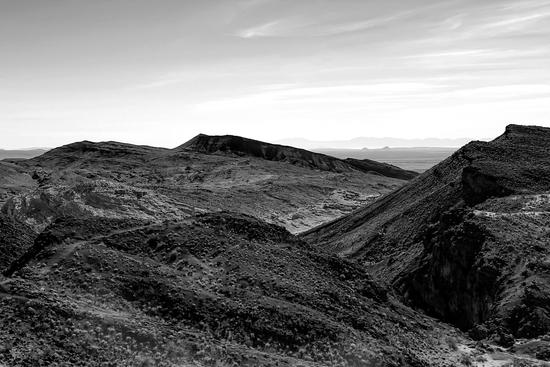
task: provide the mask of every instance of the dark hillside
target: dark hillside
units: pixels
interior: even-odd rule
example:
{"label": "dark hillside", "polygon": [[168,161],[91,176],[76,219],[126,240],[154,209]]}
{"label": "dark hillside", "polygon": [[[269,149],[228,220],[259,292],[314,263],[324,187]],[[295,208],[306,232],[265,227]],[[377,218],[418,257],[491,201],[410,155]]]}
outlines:
{"label": "dark hillside", "polygon": [[[7,345],[0,350],[0,364],[27,366],[43,366],[86,361],[83,365],[190,366],[242,365],[251,366],[455,366],[463,355],[452,348],[446,340],[465,343],[460,333],[400,304],[387,289],[378,285],[357,265],[332,255],[314,250],[282,228],[237,213],[218,213],[197,216],[184,221],[160,224],[90,219],[84,221],[68,218],[57,220],[38,237],[33,247],[12,269],[4,294],[0,296],[0,339]],[[42,353],[30,353],[38,348]]]}

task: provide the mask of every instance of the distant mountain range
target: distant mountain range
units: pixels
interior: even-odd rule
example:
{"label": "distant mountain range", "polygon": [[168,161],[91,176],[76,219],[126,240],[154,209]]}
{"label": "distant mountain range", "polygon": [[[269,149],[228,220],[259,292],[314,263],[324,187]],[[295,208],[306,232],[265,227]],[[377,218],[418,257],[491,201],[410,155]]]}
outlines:
{"label": "distant mountain range", "polygon": [[475,139],[467,138],[446,139],[440,138],[409,139],[386,137],[358,137],[353,139],[345,140],[319,141],[302,138],[289,138],[276,141],[276,143],[312,150],[319,149],[356,149],[369,148],[398,147],[460,147]]}
{"label": "distant mountain range", "polygon": [[49,149],[43,148],[29,148],[31,149],[8,150],[0,149],[0,159],[28,159],[36,157],[46,152]]}
{"label": "distant mountain range", "polygon": [[[270,141],[272,143],[304,149],[311,150],[338,149],[337,150],[365,149],[396,148],[458,148],[475,139],[469,138],[457,138],[453,139],[437,138],[406,139],[402,138],[386,137],[358,137],[347,140],[336,140],[324,141],[307,139],[307,138],[296,137]],[[0,149],[0,159],[11,158],[31,158],[42,154],[51,149],[44,147],[30,147],[32,148],[12,149]]]}

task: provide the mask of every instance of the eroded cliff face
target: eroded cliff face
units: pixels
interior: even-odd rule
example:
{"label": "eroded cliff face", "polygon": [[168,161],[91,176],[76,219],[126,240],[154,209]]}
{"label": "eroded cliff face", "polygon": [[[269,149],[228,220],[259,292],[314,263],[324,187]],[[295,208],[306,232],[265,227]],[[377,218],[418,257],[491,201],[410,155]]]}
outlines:
{"label": "eroded cliff face", "polygon": [[430,226],[422,236],[423,252],[419,260],[403,271],[394,284],[407,300],[431,314],[467,330],[478,323],[484,322],[490,316],[490,307],[494,299],[494,292],[500,272],[498,263],[479,256],[488,234],[472,219],[465,218],[466,214],[464,210],[456,209],[446,213],[437,224]]}
{"label": "eroded cliff face", "polygon": [[418,240],[424,246],[421,254],[398,275],[393,284],[408,302],[439,318],[471,332],[472,336],[479,339],[488,338],[505,345],[512,342],[514,338],[534,338],[550,332],[550,194],[521,194],[489,199],[473,207],[462,205],[443,214],[440,219],[419,236]]}
{"label": "eroded cliff face", "polygon": [[498,181],[496,177],[486,173],[477,167],[467,166],[462,171],[461,184],[462,188],[463,198],[466,204],[471,206],[476,204],[481,203],[491,197],[501,197],[511,195],[514,191],[498,183]]}
{"label": "eroded cliff face", "polygon": [[395,286],[409,302],[423,309],[430,314],[464,329],[469,329],[488,320],[500,286],[499,281],[506,267],[503,258],[486,256],[484,246],[489,246],[491,234],[476,218],[470,206],[482,203],[492,197],[501,197],[510,195],[513,191],[500,185],[495,177],[475,167],[469,166],[462,170],[460,186],[464,202],[443,213],[440,218],[421,233],[418,238],[423,248],[422,254],[405,269],[394,281]]}

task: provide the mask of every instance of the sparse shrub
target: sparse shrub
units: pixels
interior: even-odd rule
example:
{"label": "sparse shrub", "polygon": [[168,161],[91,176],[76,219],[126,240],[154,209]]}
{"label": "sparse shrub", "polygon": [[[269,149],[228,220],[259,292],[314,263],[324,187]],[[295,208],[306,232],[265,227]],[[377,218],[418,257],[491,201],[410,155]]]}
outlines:
{"label": "sparse shrub", "polygon": [[470,354],[462,354],[462,355],[460,359],[460,363],[465,366],[472,366],[472,358]]}
{"label": "sparse shrub", "polygon": [[487,360],[483,355],[479,355],[475,358],[476,362],[477,362],[484,363],[482,362],[487,362]]}
{"label": "sparse shrub", "polygon": [[446,337],[445,341],[449,347],[450,349],[455,351],[458,350],[458,345],[456,339],[456,338],[449,336],[447,337]]}

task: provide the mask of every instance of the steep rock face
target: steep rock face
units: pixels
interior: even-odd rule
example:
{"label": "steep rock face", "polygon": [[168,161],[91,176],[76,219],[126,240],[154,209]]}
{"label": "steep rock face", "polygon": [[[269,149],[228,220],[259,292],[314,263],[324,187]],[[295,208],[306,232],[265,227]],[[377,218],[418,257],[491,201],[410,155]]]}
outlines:
{"label": "steep rock face", "polygon": [[465,218],[463,210],[453,210],[442,216],[439,223],[428,228],[423,234],[422,243],[424,247],[422,255],[419,260],[414,262],[399,275],[395,283],[397,289],[409,300],[414,304],[421,307],[429,313],[456,325],[462,328],[470,328],[477,323],[485,321],[489,317],[490,307],[493,301],[496,279],[499,274],[498,269],[485,263],[480,253],[487,236],[483,228],[473,221]]}
{"label": "steep rock face", "polygon": [[248,155],[274,161],[285,161],[296,165],[328,171],[342,172],[351,170],[350,166],[344,163],[339,159],[301,149],[286,146],[276,145],[237,136],[210,136],[201,134],[175,149],[179,150],[194,151],[204,153],[231,153],[239,155]]}
{"label": "steep rock face", "polygon": [[474,336],[481,338],[489,337],[499,341],[503,332],[519,337],[530,338],[547,333],[550,329],[550,235],[550,194],[529,195],[523,194],[490,199],[472,208],[455,209],[443,214],[439,221],[425,231],[421,239],[424,248],[421,254],[393,280],[395,288],[414,304],[441,318],[465,329],[471,329]]}
{"label": "steep rock face", "polygon": [[[363,264],[381,281],[393,284],[408,301],[437,316],[464,328],[481,327],[489,337],[503,329],[517,336],[531,336],[549,331],[548,324],[549,309],[544,304],[550,284],[546,268],[541,262],[547,255],[550,221],[546,193],[550,192],[550,129],[511,125],[502,136],[491,142],[473,142],[462,148],[449,158],[400,189],[345,217],[307,232],[303,237],[311,243],[355,259]],[[521,319],[526,322],[521,326],[516,319]]]}
{"label": "steep rock face", "polygon": [[509,195],[513,193],[512,189],[510,189],[497,183],[497,178],[489,174],[485,173],[480,169],[476,167],[469,166],[462,169],[462,177],[461,181],[463,194],[463,198],[466,204],[471,206],[482,202],[492,197],[501,197]]}

